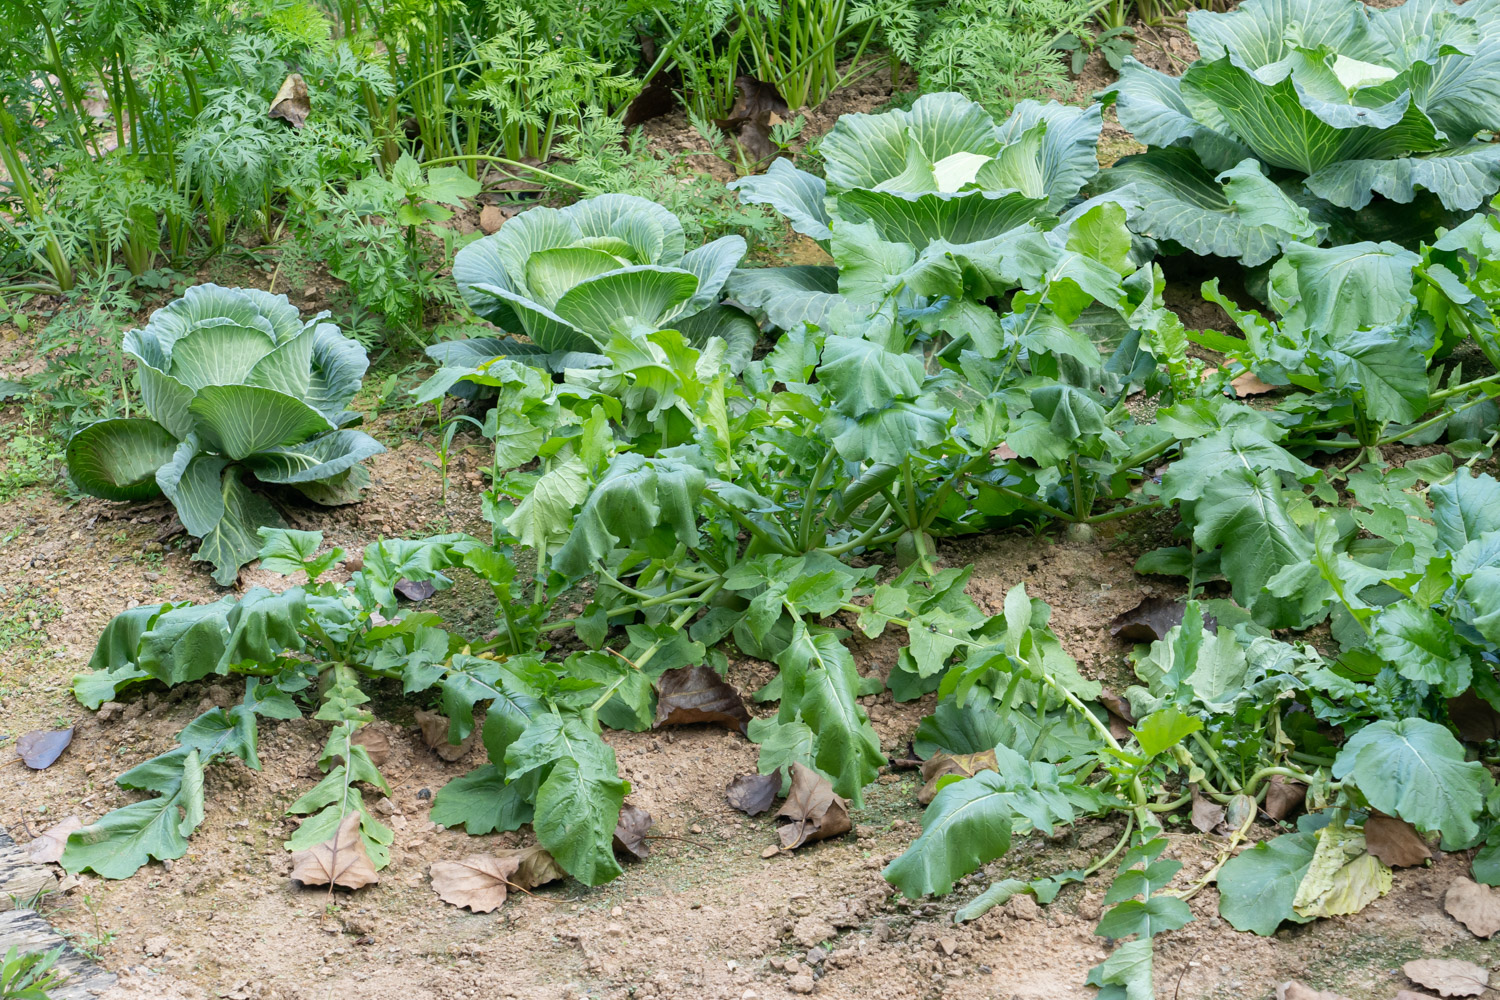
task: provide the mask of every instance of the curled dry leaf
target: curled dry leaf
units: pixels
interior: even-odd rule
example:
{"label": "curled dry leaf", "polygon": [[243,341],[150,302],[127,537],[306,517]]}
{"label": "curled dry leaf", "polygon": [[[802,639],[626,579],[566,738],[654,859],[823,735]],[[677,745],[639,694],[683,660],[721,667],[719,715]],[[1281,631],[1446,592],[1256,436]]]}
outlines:
{"label": "curled dry leaf", "polygon": [[1276,986],[1276,1000],[1349,1000],[1340,994],[1314,989],[1296,981],[1289,981]]}
{"label": "curled dry leaf", "polygon": [[1460,876],[1451,883],[1444,897],[1444,909],[1472,933],[1481,938],[1490,938],[1500,931],[1500,890],[1477,883],[1469,878]]}
{"label": "curled dry leaf", "polygon": [[779,772],[770,774],[746,774],[735,777],[726,788],[726,799],[732,808],[752,816],[757,815],[767,810],[774,802],[779,791],[781,778]]}
{"label": "curled dry leaf", "polygon": [[1236,396],[1241,398],[1263,394],[1275,391],[1277,387],[1267,384],[1252,372],[1247,372],[1235,378],[1230,383],[1235,392]]}
{"label": "curled dry leaf", "polygon": [[1284,820],[1301,810],[1305,802],[1307,786],[1303,783],[1287,779],[1280,775],[1274,775],[1267,786],[1267,792],[1263,807],[1264,811],[1274,820]]}
{"label": "curled dry leaf", "polygon": [[1391,867],[1409,867],[1423,864],[1432,858],[1432,852],[1413,826],[1404,820],[1373,812],[1364,823],[1364,831],[1367,850],[1385,864]]}
{"label": "curled dry leaf", "polygon": [[285,120],[295,128],[303,127],[311,109],[309,92],[306,82],[300,74],[292,73],[286,78],[271,102],[268,117]]}
{"label": "curled dry leaf", "polygon": [[996,756],[993,749],[971,754],[959,754],[937,753],[923,763],[921,773],[925,783],[917,795],[919,803],[925,806],[930,803],[937,793],[939,780],[946,775],[957,775],[965,778],[970,777],[982,770],[998,771]]}
{"label": "curled dry leaf", "polygon": [[793,763],[790,789],[786,799],[776,817],[780,825],[778,833],[782,848],[790,850],[809,842],[825,839],[848,832],[851,828],[847,802],[833,792],[830,780],[800,763]]}
{"label": "curled dry leaf", "polygon": [[16,745],[17,751],[24,763],[29,767],[36,770],[44,769],[54,763],[71,742],[74,731],[71,727],[67,729],[51,731],[41,730],[29,732],[19,738]]}
{"label": "curled dry leaf", "polygon": [[1488,970],[1471,962],[1453,959],[1421,959],[1409,962],[1402,966],[1403,973],[1415,983],[1444,997],[1476,996],[1484,992],[1489,982]]}
{"label": "curled dry leaf", "polygon": [[474,855],[459,861],[435,861],[430,867],[431,886],[443,902],[478,913],[490,913],[504,904],[509,886],[520,865],[519,859],[513,856],[502,858],[491,855]]}
{"label": "curled dry leaf", "polygon": [[399,596],[409,601],[419,602],[431,597],[436,593],[436,586],[430,581],[415,581],[403,579],[394,583],[392,590]]}
{"label": "curled dry leaf", "polygon": [[414,714],[422,735],[423,742],[437,753],[443,760],[451,762],[459,760],[466,755],[474,744],[478,730],[471,731],[470,735],[457,745],[448,742],[450,727],[449,719],[439,713],[418,709]]}
{"label": "curled dry leaf", "polygon": [[539,845],[517,849],[500,851],[496,856],[501,859],[516,859],[519,865],[511,879],[512,886],[523,889],[528,889],[567,877],[566,873],[558,864],[551,854]]}
{"label": "curled dry leaf", "polygon": [[613,838],[614,849],[628,858],[635,860],[644,860],[650,856],[650,846],[647,837],[653,822],[649,812],[633,803],[625,802],[622,806]]}
{"label": "curled dry leaf", "polygon": [[743,733],[749,722],[749,714],[739,693],[706,664],[667,670],[656,682],[658,698],[654,727],[708,723],[719,725]]}
{"label": "curled dry leaf", "polygon": [[1226,811],[1224,807],[1203,796],[1196,785],[1192,787],[1191,818],[1192,825],[1202,833],[1211,833],[1221,830],[1225,825]]}
{"label": "curled dry leaf", "polygon": [[293,854],[291,878],[305,886],[326,885],[338,886],[354,890],[378,882],[378,876],[359,835],[361,816],[357,811],[352,811],[343,818],[337,831],[332,838],[311,848]]}
{"label": "curled dry leaf", "polygon": [[353,743],[364,747],[372,763],[377,767],[383,766],[389,758],[390,752],[390,743],[388,738],[384,733],[365,724],[357,730],[352,738]]}
{"label": "curled dry leaf", "polygon": [[28,856],[31,861],[39,864],[59,862],[65,849],[67,839],[70,834],[82,828],[83,824],[77,816],[69,816],[41,833],[27,845]]}

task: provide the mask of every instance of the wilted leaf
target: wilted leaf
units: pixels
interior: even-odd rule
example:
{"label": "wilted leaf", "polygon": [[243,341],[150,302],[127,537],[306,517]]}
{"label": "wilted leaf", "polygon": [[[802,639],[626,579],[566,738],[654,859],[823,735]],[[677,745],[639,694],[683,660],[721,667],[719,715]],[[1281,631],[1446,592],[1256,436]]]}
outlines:
{"label": "wilted leaf", "polygon": [[1296,981],[1289,981],[1276,986],[1276,1000],[1348,1000],[1348,998],[1336,993],[1314,989]]}
{"label": "wilted leaf", "polygon": [[71,742],[74,731],[71,727],[65,730],[48,731],[42,730],[28,732],[19,738],[16,745],[17,751],[21,758],[28,767],[37,770],[45,769],[54,763]]}
{"label": "wilted leaf", "polygon": [[1468,878],[1460,876],[1449,886],[1444,898],[1444,909],[1479,938],[1490,938],[1500,931],[1500,890],[1477,883]]}
{"label": "wilted leaf", "polygon": [[1203,796],[1197,787],[1192,787],[1191,819],[1192,825],[1202,833],[1213,833],[1225,824],[1226,811],[1224,807]]}
{"label": "wilted leaf", "polygon": [[716,724],[743,733],[749,721],[749,714],[739,693],[706,664],[667,670],[656,682],[658,698],[654,727],[703,723]]}
{"label": "wilted leaf", "polygon": [[396,582],[392,588],[395,594],[409,601],[419,602],[431,597],[436,593],[436,585],[430,581],[415,581],[404,579]]}
{"label": "wilted leaf", "polygon": [[450,762],[457,761],[468,753],[480,731],[476,729],[456,746],[448,741],[450,730],[449,718],[438,713],[418,708],[414,714],[422,735],[423,742],[444,760]]}
{"label": "wilted leaf", "polygon": [[1302,808],[1305,801],[1307,786],[1299,782],[1289,780],[1280,775],[1274,775],[1268,784],[1266,798],[1262,808],[1273,820],[1284,820]]}
{"label": "wilted leaf", "polygon": [[1489,971],[1471,962],[1452,959],[1421,959],[1409,962],[1402,966],[1402,970],[1409,979],[1421,986],[1434,991],[1443,997],[1459,997],[1480,995],[1488,987]]}
{"label": "wilted leaf", "polygon": [[359,834],[361,815],[357,810],[351,810],[342,820],[335,835],[327,841],[291,855],[292,869],[291,878],[305,886],[334,885],[354,890],[378,882],[378,876]]}
{"label": "wilted leaf", "polygon": [[444,902],[479,913],[488,913],[500,907],[505,901],[508,887],[520,864],[517,857],[502,858],[490,855],[474,855],[459,861],[435,861],[430,867],[431,884],[434,890]]}
{"label": "wilted leaf", "polygon": [[646,810],[628,801],[622,804],[618,821],[613,836],[613,844],[615,851],[637,860],[644,860],[649,857],[650,847],[647,835],[652,825],[652,818]]}
{"label": "wilted leaf", "polygon": [[361,726],[352,737],[352,742],[356,745],[363,746],[372,763],[378,768],[384,765],[389,758],[390,750],[390,745],[388,737],[380,731],[367,726]]}
{"label": "wilted leaf", "polygon": [[1455,698],[1448,699],[1447,704],[1450,719],[1463,738],[1470,742],[1481,743],[1500,738],[1500,713],[1471,688]]}
{"label": "wilted leaf", "polygon": [[516,859],[519,865],[511,879],[512,886],[523,889],[530,889],[543,884],[565,878],[567,874],[548,851],[538,845],[518,849],[499,851],[496,856],[502,860]]}
{"label": "wilted leaf", "polygon": [[63,854],[68,836],[84,826],[78,816],[69,816],[41,833],[27,845],[28,856],[31,861],[39,864],[59,862]]}
{"label": "wilted leaf", "polygon": [[1367,819],[1364,826],[1367,850],[1385,864],[1392,867],[1407,867],[1419,865],[1432,858],[1431,851],[1413,826],[1405,821],[1373,812]]}
{"label": "wilted leaf", "polygon": [[302,128],[311,110],[309,91],[304,79],[300,74],[292,73],[286,78],[271,102],[268,117],[284,119],[295,128]]}
{"label": "wilted leaf", "polygon": [[937,795],[939,779],[948,775],[957,775],[965,778],[970,777],[982,770],[999,771],[994,750],[988,750],[980,753],[960,754],[937,753],[923,763],[921,773],[925,783],[917,795],[919,803],[925,806]]}
{"label": "wilted leaf", "polygon": [[1293,903],[1293,910],[1302,917],[1327,917],[1356,913],[1391,889],[1392,873],[1376,858],[1365,850],[1364,836],[1339,826],[1329,825],[1319,831],[1317,845],[1307,872],[1298,888]]}
{"label": "wilted leaf", "polygon": [[726,799],[731,807],[752,816],[762,813],[773,805],[780,788],[781,776],[778,772],[770,774],[746,774],[735,777],[726,788]]}
{"label": "wilted leaf", "polygon": [[799,763],[793,763],[790,788],[786,800],[777,814],[777,820],[781,825],[778,832],[782,849],[792,849],[809,842],[825,839],[848,832],[851,825],[846,801],[833,792],[831,783],[826,777]]}
{"label": "wilted leaf", "polygon": [[1237,397],[1245,397],[1259,395],[1275,391],[1277,387],[1267,384],[1252,372],[1247,372],[1235,378],[1230,383]]}

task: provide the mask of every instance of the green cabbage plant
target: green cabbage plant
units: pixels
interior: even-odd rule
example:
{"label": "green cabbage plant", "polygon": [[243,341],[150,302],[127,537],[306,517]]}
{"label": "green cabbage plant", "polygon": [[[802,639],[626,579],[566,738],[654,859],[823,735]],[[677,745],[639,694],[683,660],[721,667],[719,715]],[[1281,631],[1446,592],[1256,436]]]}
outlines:
{"label": "green cabbage plant", "polygon": [[305,323],[284,295],[203,284],[153,314],[145,327],[126,332],[123,351],[138,362],[137,377],[146,415],[102,420],[80,429],[65,451],[70,477],[79,491],[105,499],[129,501],[167,495],[187,531],[203,541],[194,558],[214,564],[214,580],[227,587],[260,548],[259,528],[286,526],[269,500],[250,489],[250,482],[285,484],[324,506],[354,502],[370,478],[359,462],[385,449],[369,435],[349,428],[363,417],[347,409],[369,365],[365,350],[320,315]]}
{"label": "green cabbage plant", "polygon": [[450,386],[465,375],[479,372],[497,356],[519,356],[529,364],[556,371],[607,363],[599,352],[617,335],[629,336],[672,328],[699,346],[715,335],[727,341],[729,358],[743,365],[760,333],[747,315],[722,303],[724,282],[748,249],[742,236],[728,235],[688,252],[683,225],[671,212],[646,198],[608,193],[559,209],[535,207],[510,219],[499,231],[464,247],[455,255],[453,275],[465,300],[476,313],[509,334],[526,336],[526,343],[509,338],[477,338],[434,345],[427,352],[445,368],[426,389]]}
{"label": "green cabbage plant", "polygon": [[1189,13],[1186,27],[1202,54],[1179,80],[1128,59],[1111,91],[1121,123],[1151,148],[1100,174],[1095,186],[1129,194],[1137,203],[1131,223],[1137,232],[1206,255],[1237,257],[1247,265],[1263,264],[1289,243],[1427,237],[1453,213],[1473,211],[1500,188],[1500,147],[1489,139],[1500,124],[1500,4],[1490,1],[1410,0],[1400,7],[1374,10],[1358,0],[1250,0],[1231,13]]}
{"label": "green cabbage plant", "polygon": [[736,271],[728,286],[732,297],[771,325],[788,330],[800,322],[820,323],[846,305],[855,284],[863,298],[872,277],[893,277],[891,288],[902,283],[897,275],[925,255],[992,251],[1050,228],[1098,169],[1097,150],[1102,110],[1025,101],[999,126],[981,105],[953,92],[918,97],[909,111],[843,115],[819,144],[825,175],[820,178],[780,158],[764,173],[731,183],[743,201],[768,204],[784,215],[795,230],[825,246],[838,267],[807,265]]}

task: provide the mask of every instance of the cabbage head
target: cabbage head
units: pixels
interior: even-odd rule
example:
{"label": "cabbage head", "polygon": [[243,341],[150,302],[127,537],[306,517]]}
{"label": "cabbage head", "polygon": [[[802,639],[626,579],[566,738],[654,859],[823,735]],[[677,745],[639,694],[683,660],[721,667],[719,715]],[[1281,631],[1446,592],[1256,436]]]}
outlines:
{"label": "cabbage head", "polygon": [[145,327],[126,332],[122,348],[137,364],[137,379],[146,415],[103,420],[81,428],[69,441],[65,455],[71,480],[81,493],[126,502],[164,495],[172,502],[185,529],[203,542],[194,558],[214,564],[214,580],[227,587],[261,547],[258,528],[286,526],[274,507],[251,484],[286,484],[320,505],[353,503],[370,478],[360,462],[384,449],[372,436],[349,428],[363,418],[347,409],[369,365],[365,350],[320,315],[306,322],[284,295],[205,284],[188,289],[184,297],[155,311]]}

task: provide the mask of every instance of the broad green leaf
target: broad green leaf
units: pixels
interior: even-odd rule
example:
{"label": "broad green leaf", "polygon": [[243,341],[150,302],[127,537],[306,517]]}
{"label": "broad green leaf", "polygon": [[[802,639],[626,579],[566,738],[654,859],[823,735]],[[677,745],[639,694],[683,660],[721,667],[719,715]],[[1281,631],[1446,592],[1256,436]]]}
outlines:
{"label": "broad green leaf", "polygon": [[216,568],[212,578],[222,586],[230,586],[237,577],[239,568],[254,559],[260,548],[259,529],[263,527],[285,527],[281,517],[268,502],[245,485],[237,468],[225,469],[221,482],[223,513],[216,525],[204,535],[202,543],[192,558],[196,561],[208,561]]}
{"label": "broad green leaf", "polygon": [[1155,896],[1143,901],[1133,899],[1118,903],[1105,913],[1094,932],[1099,935],[1117,939],[1136,933],[1147,939],[1158,933],[1181,928],[1194,918],[1185,901],[1174,896]]}
{"label": "broad green leaf", "polygon": [[190,750],[181,757],[175,786],[158,796],[127,805],[106,814],[93,824],[75,832],[68,837],[61,864],[64,870],[74,874],[88,870],[108,879],[127,879],[151,860],[170,860],[184,857],[188,847],[187,839],[204,817],[202,762],[196,750]]}
{"label": "broad green leaf", "polygon": [[1154,757],[1177,745],[1193,733],[1203,729],[1203,720],[1185,714],[1172,705],[1158,710],[1140,721],[1133,731],[1144,755],[1148,757]]}
{"label": "broad green leaf", "polygon": [[833,267],[818,265],[791,265],[778,267],[736,269],[726,282],[725,292],[761,322],[780,330],[791,331],[805,323],[815,326],[823,326],[830,314],[845,302],[838,292],[838,269]]}
{"label": "broad green leaf", "polygon": [[616,777],[599,774],[571,759],[558,759],[537,791],[533,827],[538,840],[570,875],[587,885],[599,885],[616,877],[622,872],[613,855],[612,844],[622,802],[629,789],[628,783]]}
{"label": "broad green leaf", "polygon": [[914,899],[930,894],[945,895],[958,879],[1008,852],[1014,818],[1009,802],[1016,789],[995,772],[982,771],[977,775],[942,786],[922,817],[922,834],[882,874],[907,897]]}
{"label": "broad green leaf", "polygon": [[758,769],[761,774],[778,773],[781,777],[782,785],[780,794],[785,796],[790,786],[791,765],[798,762],[816,771],[814,760],[815,734],[803,721],[779,722],[775,717],[751,719],[747,729],[747,735],[751,742],[760,745]]}
{"label": "broad green leaf", "polygon": [[462,826],[472,836],[518,829],[533,819],[532,805],[521,796],[524,782],[506,783],[502,771],[493,764],[486,764],[466,774],[451,780],[435,794],[429,817],[431,821],[450,828]]}
{"label": "broad green leaf", "polygon": [[1440,831],[1447,842],[1460,845],[1472,844],[1479,834],[1477,818],[1492,782],[1485,767],[1477,761],[1466,761],[1463,747],[1444,726],[1411,716],[1397,721],[1375,721],[1354,734],[1339,752],[1332,769],[1335,779],[1351,779],[1373,808],[1406,820],[1422,831]]}
{"label": "broad green leaf", "polygon": [[1087,982],[1091,985],[1102,987],[1098,996],[1112,1000],[1157,1000],[1153,982],[1153,956],[1152,943],[1149,938],[1138,938],[1116,947],[1105,961],[1091,970]]}
{"label": "broad green leaf", "polygon": [[1236,602],[1253,609],[1267,582],[1286,566],[1306,561],[1312,553],[1312,545],[1288,514],[1278,478],[1273,471],[1256,472],[1242,466],[1228,470],[1209,481],[1194,512],[1194,538],[1203,549],[1219,547],[1222,572],[1231,582]]}
{"label": "broad green leaf", "polygon": [[789,158],[774,159],[764,175],[748,175],[726,185],[730,189],[736,191],[741,201],[756,204],[767,204],[785,216],[794,230],[814,240],[823,241],[831,238],[830,219],[825,204],[827,189],[823,179],[794,167]]}
{"label": "broad green leaf", "polygon": [[384,446],[364,432],[353,430],[339,430],[325,434],[321,434],[299,444],[270,447],[248,457],[245,465],[262,481],[280,483],[306,483],[333,478],[367,458],[385,451]]}
{"label": "broad green leaf", "polygon": [[70,478],[80,491],[109,500],[126,501],[144,499],[158,495],[161,490],[157,483],[157,470],[168,463],[177,447],[177,440],[164,428],[154,421],[140,418],[114,418],[89,424],[75,433],[68,441],[66,459]]}
{"label": "broad green leaf", "polygon": [[698,289],[698,277],[690,272],[678,269],[644,265],[622,269],[581,281],[569,289],[556,303],[556,314],[603,346],[615,332],[628,332],[641,326],[649,330],[659,329],[663,322],[678,314]]}
{"label": "broad green leaf", "polygon": [[204,321],[175,343],[171,351],[171,376],[197,393],[207,386],[233,386],[248,382],[257,364],[277,347],[274,335],[266,331],[241,326],[227,321]]}
{"label": "broad green leaf", "polygon": [[1258,844],[1227,861],[1218,873],[1219,912],[1237,931],[1251,931],[1262,936],[1271,936],[1284,921],[1302,923],[1312,919],[1298,915],[1293,908],[1293,900],[1312,859],[1317,840],[1315,833],[1298,832],[1282,835]]}
{"label": "broad green leaf", "polygon": [[244,385],[210,385],[199,390],[189,407],[204,444],[231,459],[238,460],[276,446],[297,444],[316,434],[334,429],[328,419],[300,400],[266,388]]}
{"label": "broad green leaf", "polygon": [[1462,650],[1450,623],[1431,609],[1424,609],[1409,601],[1399,601],[1385,608],[1374,622],[1374,642],[1377,653],[1403,676],[1430,684],[1442,690],[1446,697],[1455,697],[1468,688],[1472,677],[1472,667],[1468,653]]}
{"label": "broad green leaf", "polygon": [[1295,274],[1300,316],[1306,327],[1334,338],[1364,328],[1393,324],[1408,310],[1411,297],[1412,268],[1420,262],[1419,256],[1393,243],[1364,242],[1324,248],[1299,245],[1287,246],[1283,264],[1277,266]]}

